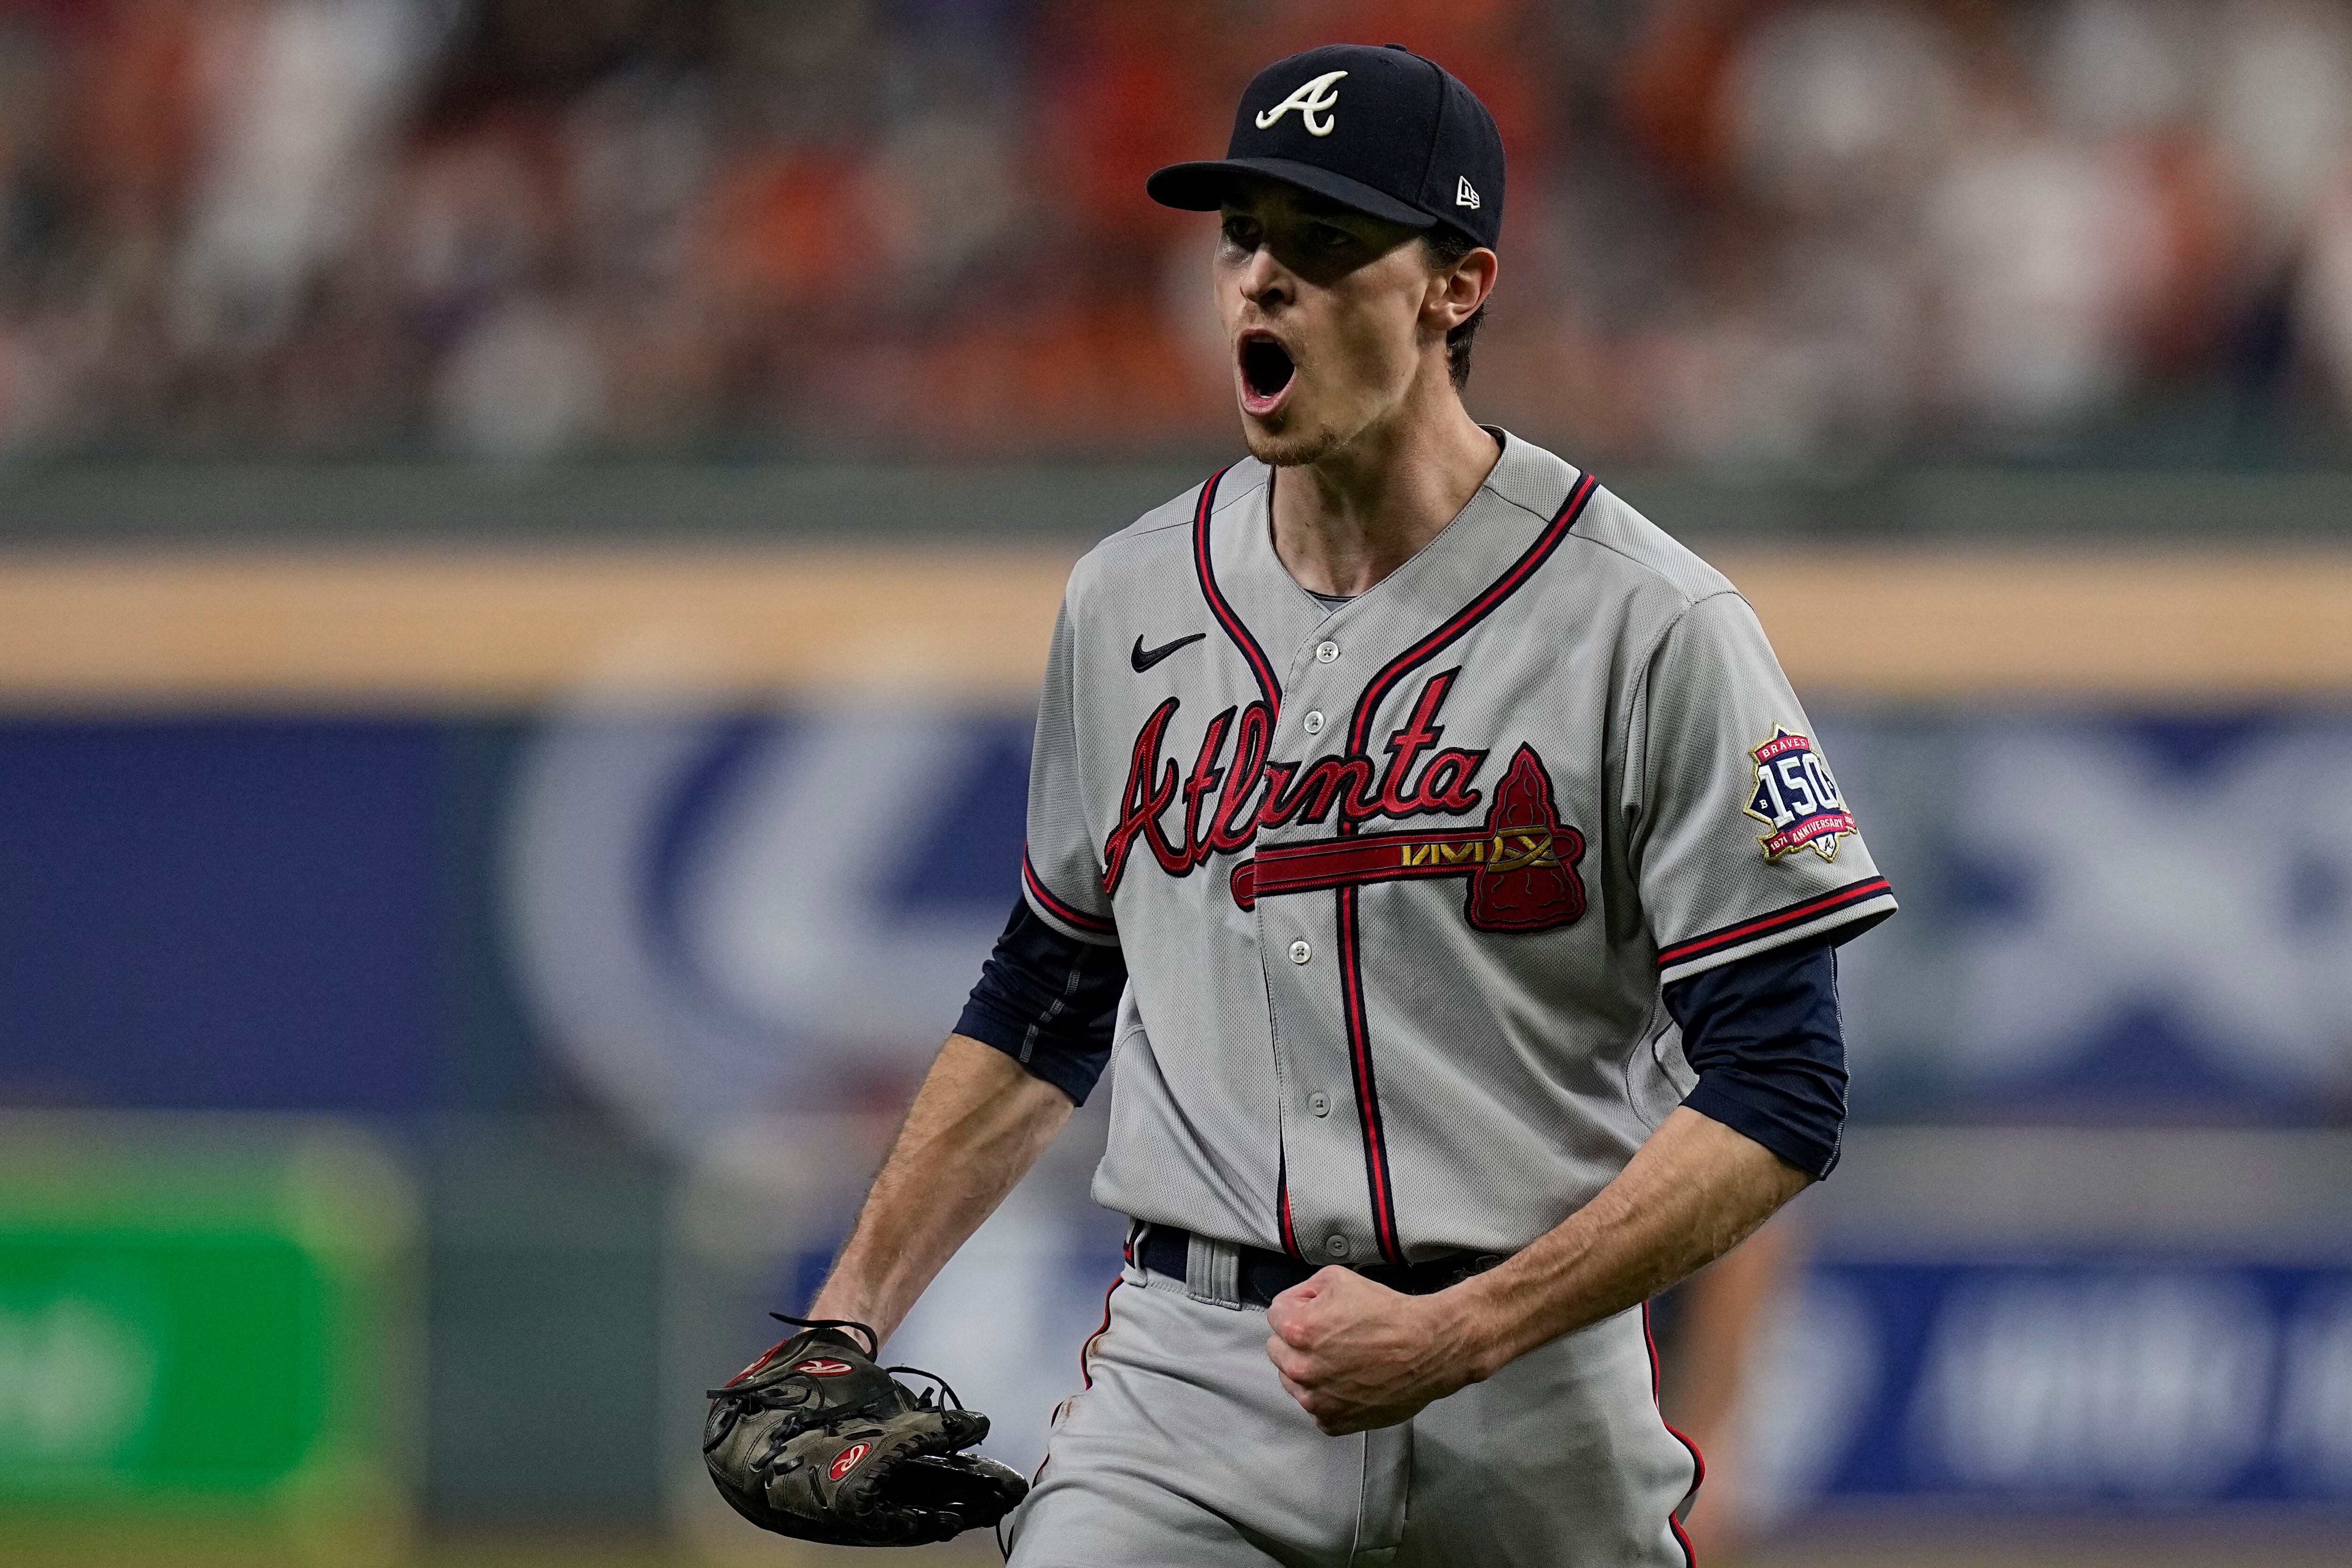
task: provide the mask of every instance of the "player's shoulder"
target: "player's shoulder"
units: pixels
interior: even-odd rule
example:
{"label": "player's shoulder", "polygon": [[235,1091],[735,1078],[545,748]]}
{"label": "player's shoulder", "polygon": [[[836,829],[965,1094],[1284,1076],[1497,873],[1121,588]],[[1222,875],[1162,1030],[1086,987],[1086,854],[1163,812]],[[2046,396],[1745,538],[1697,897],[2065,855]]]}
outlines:
{"label": "player's shoulder", "polygon": [[1599,486],[1570,531],[1570,540],[1580,549],[1580,570],[1619,579],[1626,590],[1675,613],[1698,601],[1738,591],[1724,574],[1605,486]]}
{"label": "player's shoulder", "polygon": [[1725,576],[1594,477],[1546,449],[1515,436],[1507,436],[1504,456],[1488,483],[1506,498],[1540,517],[1552,517],[1564,505],[1575,514],[1563,545],[1574,553],[1573,580],[1585,591],[1597,585],[1620,602],[1672,617],[1699,601],[1736,591]]}
{"label": "player's shoulder", "polygon": [[1192,530],[1206,488],[1213,483],[1216,491],[1209,499],[1213,513],[1221,513],[1255,495],[1266,482],[1266,466],[1254,459],[1244,459],[1212,475],[1146,512],[1089,549],[1074,567],[1068,586],[1071,600],[1131,589],[1163,592],[1168,569],[1189,561],[1192,547]]}
{"label": "player's shoulder", "polygon": [[1570,537],[1588,548],[1593,562],[1602,570],[1614,570],[1670,593],[1686,605],[1737,590],[1723,573],[1604,486],[1597,489]]}

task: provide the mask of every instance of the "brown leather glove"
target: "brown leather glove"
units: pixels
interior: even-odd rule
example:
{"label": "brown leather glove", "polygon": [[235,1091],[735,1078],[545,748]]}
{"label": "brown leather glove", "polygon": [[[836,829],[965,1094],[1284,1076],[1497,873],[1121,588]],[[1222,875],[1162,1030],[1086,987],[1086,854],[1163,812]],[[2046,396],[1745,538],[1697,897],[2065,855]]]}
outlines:
{"label": "brown leather glove", "polygon": [[[712,1390],[702,1450],[721,1496],[753,1524],[795,1539],[841,1545],[906,1545],[944,1541],[969,1528],[994,1525],[1024,1497],[1028,1483],[1003,1464],[963,1451],[983,1441],[990,1426],[986,1416],[964,1408],[943,1379],[917,1368],[877,1366],[878,1340],[865,1324],[772,1315],[804,1331],[773,1347],[723,1387]],[[890,1375],[902,1371],[938,1385],[919,1396]]]}

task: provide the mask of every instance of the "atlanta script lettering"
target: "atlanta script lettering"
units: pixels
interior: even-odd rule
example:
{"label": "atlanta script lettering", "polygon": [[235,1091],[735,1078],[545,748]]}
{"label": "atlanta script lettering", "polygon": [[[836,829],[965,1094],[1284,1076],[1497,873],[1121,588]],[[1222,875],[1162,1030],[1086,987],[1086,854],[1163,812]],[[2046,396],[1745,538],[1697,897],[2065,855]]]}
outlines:
{"label": "atlanta script lettering", "polygon": [[[1319,823],[1336,815],[1345,828],[1382,818],[1469,814],[1485,798],[1473,784],[1489,752],[1443,747],[1438,715],[1460,669],[1432,675],[1417,694],[1405,724],[1386,738],[1384,766],[1365,756],[1325,755],[1301,765],[1267,759],[1275,715],[1263,701],[1225,709],[1210,719],[1189,770],[1162,754],[1162,742],[1181,699],[1168,697],[1149,716],[1137,735],[1118,822],[1105,841],[1105,891],[1115,893],[1139,844],[1171,875],[1183,877],[1215,855],[1248,850],[1261,827]],[[1173,837],[1167,818],[1181,803],[1181,828]]]}

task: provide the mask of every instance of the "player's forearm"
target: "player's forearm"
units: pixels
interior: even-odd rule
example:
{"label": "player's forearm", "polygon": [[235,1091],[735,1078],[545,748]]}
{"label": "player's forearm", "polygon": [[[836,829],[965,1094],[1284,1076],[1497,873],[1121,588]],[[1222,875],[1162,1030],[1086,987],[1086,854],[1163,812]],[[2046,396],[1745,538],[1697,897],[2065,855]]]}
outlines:
{"label": "player's forearm", "polygon": [[1032,1076],[1006,1054],[958,1034],[950,1036],[928,1074],[866,1199],[854,1229],[810,1314],[866,1322],[887,1339],[939,1271],[1025,1174],[1074,1112],[1071,1101],[1058,1090]]}
{"label": "player's forearm", "polygon": [[1649,1298],[1727,1252],[1810,1183],[1811,1178],[1748,1137],[1686,1108],[1676,1108],[1620,1175],[1585,1207],[1506,1263],[1450,1291],[1465,1317],[1464,1342],[1476,1360],[1475,1376],[1484,1378],[1527,1352]]}

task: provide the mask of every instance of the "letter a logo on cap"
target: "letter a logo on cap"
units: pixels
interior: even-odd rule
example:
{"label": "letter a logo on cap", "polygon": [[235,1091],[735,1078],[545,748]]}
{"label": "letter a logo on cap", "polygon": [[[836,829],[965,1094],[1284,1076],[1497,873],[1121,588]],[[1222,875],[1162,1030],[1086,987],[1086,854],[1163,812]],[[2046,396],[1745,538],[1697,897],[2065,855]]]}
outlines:
{"label": "letter a logo on cap", "polygon": [[1458,182],[1455,202],[1456,206],[1475,210],[1480,207],[1480,199],[1477,192],[1465,176],[1460,176]]}
{"label": "letter a logo on cap", "polygon": [[1328,112],[1336,106],[1338,95],[1333,84],[1349,74],[1345,69],[1326,73],[1299,87],[1279,104],[1255,116],[1255,126],[1262,131],[1270,129],[1294,108],[1300,112],[1302,123],[1309,134],[1318,137],[1329,136],[1336,126]]}

